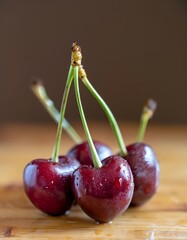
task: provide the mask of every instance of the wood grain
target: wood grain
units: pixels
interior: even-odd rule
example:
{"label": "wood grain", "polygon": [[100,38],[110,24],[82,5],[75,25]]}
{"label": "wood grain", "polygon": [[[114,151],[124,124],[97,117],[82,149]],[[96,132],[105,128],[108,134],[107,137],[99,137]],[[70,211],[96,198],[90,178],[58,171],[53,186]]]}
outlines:
{"label": "wood grain", "polygon": [[[29,202],[24,193],[22,183],[22,175],[24,167],[31,160],[38,157],[50,157],[55,137],[56,126],[52,125],[5,125],[0,127],[0,238],[19,239],[92,239],[147,239],[151,240],[158,239],[187,239],[187,134],[187,126],[156,126],[150,125],[145,141],[151,145],[155,150],[158,156],[161,168],[160,183],[158,193],[148,203],[141,207],[137,208],[130,208],[122,215],[118,217],[110,224],[97,224],[85,215],[78,206],[74,206],[68,215],[59,217],[51,217],[44,214],[38,210]],[[111,146],[115,153],[117,150],[117,144],[114,138],[111,130],[107,123],[89,123],[93,138],[101,140]],[[126,143],[132,142],[136,135],[137,125],[121,122],[120,124]],[[63,134],[61,152],[63,155],[72,146],[72,142],[66,134]],[[77,124],[77,128],[82,136],[84,136],[81,127]]]}

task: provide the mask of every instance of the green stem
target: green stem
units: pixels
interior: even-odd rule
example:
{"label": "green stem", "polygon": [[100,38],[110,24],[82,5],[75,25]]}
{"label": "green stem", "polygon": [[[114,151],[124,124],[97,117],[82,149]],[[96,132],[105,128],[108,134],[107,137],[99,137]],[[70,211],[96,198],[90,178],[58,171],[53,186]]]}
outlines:
{"label": "green stem", "polygon": [[146,116],[142,116],[140,120],[140,123],[138,131],[136,140],[138,141],[136,142],[142,142],[144,138],[145,133],[147,126],[149,118]]}
{"label": "green stem", "polygon": [[[31,88],[33,92],[47,111],[52,118],[58,123],[60,119],[60,113],[56,108],[53,101],[51,100],[47,94],[46,90],[42,82],[38,81],[36,81],[32,84]],[[78,144],[82,142],[82,139],[70,123],[64,118],[62,125],[62,126],[72,139]]]}
{"label": "green stem", "polygon": [[113,114],[109,108],[106,103],[101,97],[91,84],[87,78],[86,76],[81,79],[90,92],[95,98],[98,102],[104,111],[108,119],[112,129],[113,129],[115,135],[119,146],[120,151],[120,155],[122,156],[126,156],[127,155],[127,151],[122,135],[119,127],[115,118]]}
{"label": "green stem", "polygon": [[59,159],[58,158],[60,147],[61,139],[62,129],[62,125],[64,118],[67,102],[68,97],[71,85],[73,78],[73,68],[71,65],[69,71],[65,88],[62,100],[61,108],[60,113],[60,117],[58,125],[56,139],[52,155],[52,161],[57,162],[58,162]]}
{"label": "green stem", "polygon": [[85,134],[87,138],[91,153],[93,161],[94,167],[98,168],[102,167],[102,164],[99,158],[91,137],[89,130],[84,113],[81,100],[79,88],[79,83],[78,76],[79,68],[80,67],[76,66],[74,68],[74,83],[76,99],[80,115],[83,126],[85,133]]}

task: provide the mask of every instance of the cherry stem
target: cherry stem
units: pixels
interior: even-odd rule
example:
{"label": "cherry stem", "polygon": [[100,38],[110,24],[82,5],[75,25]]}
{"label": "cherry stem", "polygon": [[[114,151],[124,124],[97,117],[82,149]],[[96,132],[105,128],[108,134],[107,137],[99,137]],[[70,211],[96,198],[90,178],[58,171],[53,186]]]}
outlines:
{"label": "cherry stem", "polygon": [[149,119],[151,119],[152,118],[157,106],[157,105],[156,101],[152,99],[148,99],[148,100],[144,107],[143,108],[140,120],[140,123],[137,135],[137,139],[136,137],[137,142],[141,142],[143,141],[147,126]]}
{"label": "cherry stem", "polygon": [[[119,146],[120,151],[120,155],[122,156],[126,156],[127,154],[127,150],[121,133],[120,129],[116,120],[113,114],[110,109],[106,103],[95,89],[91,84],[85,74],[84,76],[83,74],[82,80],[84,84],[90,92],[95,98],[98,102],[105,113],[107,117],[115,135]],[[81,70],[82,72],[82,69]]]}
{"label": "cherry stem", "polygon": [[85,133],[90,149],[93,161],[94,166],[95,168],[99,168],[102,167],[102,164],[99,158],[92,139],[87,123],[84,112],[82,105],[80,94],[79,85],[79,68],[80,67],[76,66],[74,68],[74,83],[76,99],[78,108],[82,123]]}
{"label": "cherry stem", "polygon": [[64,120],[64,118],[67,102],[68,97],[71,85],[73,78],[73,68],[71,64],[70,67],[68,75],[64,92],[62,100],[61,108],[60,113],[60,118],[58,124],[56,139],[52,155],[52,161],[57,162],[59,161],[58,155],[59,155],[60,146],[61,140],[62,128],[62,124]]}
{"label": "cherry stem", "polygon": [[[31,86],[32,91],[47,111],[52,118],[58,123],[60,119],[60,113],[55,106],[53,101],[51,100],[47,94],[45,87],[42,81],[40,80],[35,80]],[[78,144],[82,142],[82,140],[78,133],[77,132],[69,122],[64,118],[62,125],[62,126],[64,129],[72,139],[74,142]]]}

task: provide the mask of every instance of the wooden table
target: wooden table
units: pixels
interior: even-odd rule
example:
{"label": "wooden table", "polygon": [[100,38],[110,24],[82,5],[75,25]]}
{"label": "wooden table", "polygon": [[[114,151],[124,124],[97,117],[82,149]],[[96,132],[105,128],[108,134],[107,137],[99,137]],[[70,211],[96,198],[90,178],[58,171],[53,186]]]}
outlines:
{"label": "wooden table", "polygon": [[[51,123],[51,125],[5,125],[0,127],[0,238],[21,239],[106,239],[147,239],[151,240],[158,239],[187,239],[187,126],[156,126],[151,123],[147,132],[145,141],[151,145],[155,150],[160,161],[161,170],[160,183],[158,193],[148,203],[141,207],[137,208],[130,208],[122,215],[118,217],[110,224],[97,224],[83,213],[78,206],[74,207],[69,215],[58,217],[51,217],[42,213],[34,207],[32,205],[25,196],[22,185],[22,174],[24,166],[34,158],[43,157],[48,158],[51,154],[55,136],[56,126]],[[89,125],[94,138],[101,140],[111,146],[114,151],[117,151],[117,144],[112,134],[112,132],[108,124],[91,122]],[[127,144],[135,140],[137,124],[120,123],[121,129]],[[61,149],[61,153],[65,153],[73,144],[67,135],[63,134]],[[77,127],[81,135],[84,136],[81,128],[78,124]]]}

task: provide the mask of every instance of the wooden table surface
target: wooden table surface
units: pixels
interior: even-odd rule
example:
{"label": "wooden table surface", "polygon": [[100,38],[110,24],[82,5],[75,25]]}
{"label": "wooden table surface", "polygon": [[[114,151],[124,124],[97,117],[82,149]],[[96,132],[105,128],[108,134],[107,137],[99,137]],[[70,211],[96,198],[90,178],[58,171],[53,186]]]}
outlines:
{"label": "wooden table surface", "polygon": [[[160,183],[158,193],[146,204],[138,208],[130,208],[122,215],[118,217],[110,224],[97,224],[83,213],[78,206],[72,208],[71,212],[68,216],[54,217],[48,216],[38,210],[29,202],[24,193],[22,185],[22,175],[24,166],[33,159],[40,157],[48,158],[51,154],[55,137],[56,127],[54,124],[46,125],[4,125],[0,127],[0,238],[19,239],[126,239],[147,239],[151,240],[158,239],[187,239],[187,126],[171,126],[169,125],[161,126],[150,124],[146,135],[145,142],[149,143],[155,150],[159,159],[161,168]],[[91,122],[89,125],[94,139],[98,139],[108,144],[116,153],[117,149],[117,144],[110,128],[106,123],[97,123]],[[128,144],[134,141],[136,135],[137,125],[121,122],[120,125],[126,143]],[[63,133],[61,149],[61,154],[63,154],[74,144],[67,135]],[[77,124],[80,134],[84,137],[81,127]]]}

